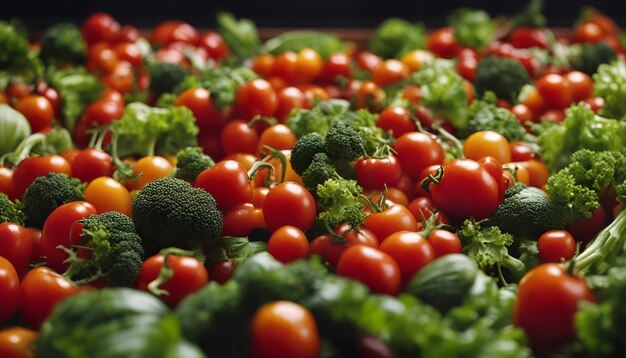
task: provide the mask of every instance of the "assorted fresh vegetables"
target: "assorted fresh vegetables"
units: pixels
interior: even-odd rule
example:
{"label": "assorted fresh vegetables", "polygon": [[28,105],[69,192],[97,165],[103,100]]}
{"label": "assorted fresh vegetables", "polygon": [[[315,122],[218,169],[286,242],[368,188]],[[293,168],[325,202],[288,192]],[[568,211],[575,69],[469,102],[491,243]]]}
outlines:
{"label": "assorted fresh vegetables", "polygon": [[599,11],[586,8],[570,33],[554,33],[545,26],[541,0],[533,0],[515,18],[493,18],[483,10],[462,8],[449,15],[449,26],[428,33],[423,25],[393,17],[381,23],[368,43],[355,44],[328,33],[313,31],[286,32],[263,42],[253,21],[220,12],[215,31],[202,32],[181,21],[167,21],[145,34],[102,13],[91,15],[81,27],[66,22],[51,26],[34,43],[18,21],[0,21],[0,357],[348,357],[616,357],[626,352],[622,333],[626,317],[622,302],[626,291],[626,56],[619,27]]}

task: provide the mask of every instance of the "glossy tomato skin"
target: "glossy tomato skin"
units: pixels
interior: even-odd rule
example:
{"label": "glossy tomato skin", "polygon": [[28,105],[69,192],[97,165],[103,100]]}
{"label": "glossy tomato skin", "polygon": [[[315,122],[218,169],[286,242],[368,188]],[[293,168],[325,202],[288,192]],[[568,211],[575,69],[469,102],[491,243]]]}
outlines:
{"label": "glossy tomato skin", "polygon": [[9,198],[9,199],[13,201],[17,199],[14,180],[13,178],[14,174],[14,170],[6,167],[0,167],[0,192],[6,194]]}
{"label": "glossy tomato skin", "polygon": [[537,90],[549,107],[555,109],[563,109],[570,105],[573,99],[571,87],[568,80],[564,77],[558,74],[547,74],[539,79],[536,83]]}
{"label": "glossy tomato skin", "polygon": [[15,327],[10,327],[0,330],[0,355],[5,358],[35,358],[35,353],[33,349],[38,337],[38,332],[23,327],[13,326]]}
{"label": "glossy tomato skin", "polygon": [[336,234],[343,238],[343,241],[337,240],[330,235],[326,234],[317,237],[310,243],[309,250],[311,255],[319,255],[332,267],[336,267],[342,254],[348,246],[363,245],[375,248],[379,245],[378,240],[374,234],[368,229],[361,228],[359,233],[350,229],[349,224],[343,224],[334,230]]}
{"label": "glossy tomato skin", "polygon": [[21,198],[23,194],[36,178],[40,176],[46,176],[49,172],[63,173],[71,176],[71,167],[68,161],[60,155],[47,155],[46,156],[34,157],[29,157],[21,161],[17,166],[13,174],[15,193],[16,197]]}
{"label": "glossy tomato skin", "polygon": [[386,109],[381,113],[376,122],[376,126],[388,131],[392,131],[393,137],[397,139],[406,133],[417,131],[417,127],[415,123],[411,118],[408,110],[399,106],[391,107]]}
{"label": "glossy tomato skin", "polygon": [[91,181],[84,191],[85,199],[97,209],[98,213],[102,213],[110,211],[116,211],[124,214],[130,217],[132,216],[132,199],[128,189],[116,180],[107,176],[102,176]]}
{"label": "glossy tomato skin", "polygon": [[443,163],[445,156],[445,152],[439,143],[429,135],[419,132],[409,132],[400,137],[394,147],[399,161],[404,172],[413,179],[417,178],[423,169],[431,165]]}
{"label": "glossy tomato skin", "polygon": [[247,172],[243,166],[235,161],[227,160],[219,162],[214,166],[200,173],[196,179],[195,186],[204,190],[211,194],[216,200],[218,208],[225,212],[240,204],[251,202],[253,191],[249,183],[249,178]]}
{"label": "glossy tomato skin", "polygon": [[511,161],[511,153],[509,143],[507,139],[499,133],[492,131],[478,131],[470,135],[464,143],[463,150],[466,158],[478,161],[480,159],[486,156],[490,156],[496,159],[500,163],[506,163]]}
{"label": "glossy tomato skin", "polygon": [[20,277],[21,277],[26,273],[28,265],[30,264],[32,256],[32,248],[33,244],[32,240],[32,236],[30,232],[20,225],[13,223],[7,222],[0,224],[0,257],[3,257],[11,263]]}
{"label": "glossy tomato skin", "polygon": [[55,117],[54,108],[50,102],[46,97],[38,95],[30,95],[19,100],[15,105],[15,109],[23,114],[27,119],[31,127],[33,133],[40,131],[45,128],[50,126],[54,117]]}
{"label": "glossy tomato skin", "polygon": [[455,234],[449,231],[441,229],[438,229],[431,232],[428,237],[428,241],[433,249],[436,258],[438,258],[445,255],[458,253],[457,254],[462,253],[462,244],[460,238]]}
{"label": "glossy tomato skin", "polygon": [[[172,255],[168,255],[168,263],[173,271],[171,278],[165,283],[160,285],[159,288],[170,293],[159,298],[172,307],[176,307],[181,300],[191,293],[195,292],[208,283],[209,278],[207,270],[203,266],[202,262],[195,258],[191,257]],[[159,276],[159,273],[164,264],[165,256],[162,254],[157,254],[145,260],[139,272],[137,280],[137,288],[148,292],[148,285]]]}
{"label": "glossy tomato skin", "polygon": [[305,234],[299,229],[293,226],[284,226],[273,232],[269,239],[267,249],[270,254],[279,261],[283,263],[288,263],[299,259],[303,259],[307,257],[309,253],[309,244]]}
{"label": "glossy tomato skin", "polygon": [[514,323],[525,331],[533,348],[540,351],[548,350],[565,341],[575,336],[574,319],[579,303],[584,300],[595,302],[595,297],[590,291],[585,280],[568,274],[562,264],[548,263],[536,267],[527,273],[520,282],[516,300],[514,306],[513,317]]}
{"label": "glossy tomato skin", "polygon": [[252,119],[255,115],[266,116],[272,116],[278,107],[278,98],[274,89],[270,83],[262,79],[256,79],[248,82],[237,90],[235,104],[235,112],[245,119]]}
{"label": "glossy tomato skin", "polygon": [[95,13],[88,18],[83,25],[81,32],[86,43],[90,45],[100,42],[112,42],[116,37],[120,29],[120,25],[108,14],[104,13]]}
{"label": "glossy tomato skin", "polygon": [[103,176],[111,176],[114,170],[113,161],[110,155],[104,151],[91,148],[88,148],[81,151],[74,159],[71,164],[73,176],[79,179],[83,182],[87,182],[88,183],[97,178]]}
{"label": "glossy tomato skin", "polygon": [[320,338],[314,317],[307,309],[295,303],[287,301],[277,301],[261,306],[254,315],[251,322],[252,342],[252,356],[256,358],[286,358],[291,357],[314,358],[319,356],[321,349]]}
{"label": "glossy tomato skin", "polygon": [[209,91],[202,88],[193,88],[185,91],[176,98],[175,103],[178,106],[185,106],[191,110],[194,115],[197,124],[201,131],[213,130],[222,126],[228,121],[228,114],[220,112],[213,104],[211,100]]}
{"label": "glossy tomato skin", "polygon": [[402,231],[393,234],[384,239],[380,245],[379,249],[393,258],[399,266],[401,275],[401,286],[405,286],[418,271],[435,259],[435,252],[429,242],[419,234],[415,232]]}
{"label": "glossy tomato skin", "polygon": [[2,324],[8,320],[13,314],[18,304],[19,292],[19,278],[17,273],[11,262],[0,255],[0,297],[2,297],[2,303],[0,306],[0,324]]}
{"label": "glossy tomato skin", "polygon": [[399,266],[391,256],[375,248],[362,245],[355,245],[346,249],[341,256],[337,268],[337,274],[349,278],[360,281],[367,286],[373,291],[377,293],[393,295],[397,294],[400,289],[401,283],[401,272]]}
{"label": "glossy tomato skin", "polygon": [[497,208],[500,202],[498,182],[489,173],[486,168],[479,163],[468,159],[457,159],[445,165],[443,169],[443,176],[440,181],[431,187],[431,195],[434,205],[452,220],[462,220],[471,217],[480,220],[490,216]]}
{"label": "glossy tomato skin", "polygon": [[355,167],[357,180],[364,190],[377,190],[381,191],[385,189],[385,187],[391,187],[396,185],[402,176],[402,168],[395,155],[390,154],[383,158],[362,158],[357,161]]}
{"label": "glossy tomato skin", "polygon": [[266,228],[262,209],[256,207],[250,203],[244,203],[236,206],[224,214],[224,219],[223,217],[224,224],[222,232],[222,236],[247,236],[254,228]]}
{"label": "glossy tomato skin", "polygon": [[548,262],[559,263],[563,260],[569,260],[575,255],[576,243],[572,235],[567,230],[551,230],[542,234],[539,238],[537,245],[542,262]]}
{"label": "glossy tomato skin", "polygon": [[382,240],[392,234],[401,231],[417,231],[417,222],[411,212],[406,207],[395,204],[379,212],[374,212],[365,219],[364,226],[368,229],[372,231],[379,240]]}
{"label": "glossy tomato skin", "polygon": [[315,219],[316,210],[315,201],[312,195],[301,185],[294,182],[284,182],[270,189],[263,203],[263,213],[265,221],[269,230],[274,231],[283,226],[291,225],[305,231],[312,227]]}

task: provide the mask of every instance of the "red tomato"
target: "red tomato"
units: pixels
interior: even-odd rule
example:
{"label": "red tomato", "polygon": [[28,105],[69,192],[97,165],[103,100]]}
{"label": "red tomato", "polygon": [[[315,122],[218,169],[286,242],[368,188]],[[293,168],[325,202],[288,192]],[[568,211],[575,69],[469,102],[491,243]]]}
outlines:
{"label": "red tomato", "polygon": [[124,42],[118,44],[113,48],[120,60],[129,62],[134,68],[142,64],[143,57],[141,52],[138,46],[133,42]]}
{"label": "red tomato", "polygon": [[232,276],[234,272],[236,263],[231,259],[227,259],[227,260],[213,264],[208,269],[209,276],[211,280],[223,284],[229,280]]}
{"label": "red tomato", "polygon": [[417,231],[417,222],[411,212],[405,207],[401,205],[393,205],[382,211],[372,213],[365,219],[364,224],[365,227],[373,232],[380,241],[394,233],[401,231]]}
{"label": "red tomato", "polygon": [[85,66],[89,72],[108,73],[112,72],[119,61],[119,57],[118,56],[109,43],[100,42],[90,47],[87,53],[87,61]]}
{"label": "red tomato", "polygon": [[25,276],[20,285],[18,309],[19,315],[22,323],[31,328],[37,329],[50,314],[56,305],[62,300],[79,292],[85,289],[75,286],[62,276],[58,274],[46,267],[41,266],[32,270]]}
{"label": "red tomato", "polygon": [[384,239],[379,248],[381,251],[386,253],[393,258],[400,268],[401,280],[401,285],[405,286],[418,271],[435,259],[435,252],[429,242],[416,232],[401,231],[393,234]]}
{"label": "red tomato", "polygon": [[17,166],[13,174],[13,178],[16,198],[21,198],[23,194],[36,178],[40,176],[45,176],[50,172],[61,173],[71,175],[71,167],[67,160],[61,156],[57,155],[45,155],[47,156],[34,157],[29,157],[21,161]]}
{"label": "red tomato", "polygon": [[519,27],[510,34],[508,39],[511,44],[516,48],[530,48],[535,47],[547,49],[549,46],[548,38],[547,38],[545,30],[541,28]]}
{"label": "red tomato", "polygon": [[540,259],[541,257],[542,262],[548,262],[559,263],[563,260],[569,260],[575,255],[576,243],[573,236],[567,230],[552,230],[544,233],[540,236],[537,243]]}
{"label": "red tomato", "polygon": [[530,341],[531,346],[540,351],[551,348],[571,338],[575,337],[574,320],[579,304],[582,300],[595,301],[595,297],[590,291],[585,280],[568,274],[561,264],[547,263],[534,268],[525,275],[520,282],[513,313],[513,319],[516,325],[524,329]]}
{"label": "red tomato", "polygon": [[228,46],[219,33],[212,31],[210,31],[203,34],[200,39],[200,46],[206,50],[209,57],[216,60],[220,60],[229,56],[230,54],[230,50]]}
{"label": "red tomato", "polygon": [[25,274],[31,261],[33,248],[32,236],[30,232],[20,225],[13,223],[6,222],[1,224],[0,225],[0,256],[10,261],[18,274],[21,278]]}
{"label": "red tomato", "polygon": [[569,106],[572,102],[573,98],[572,89],[568,80],[568,79],[558,74],[547,74],[539,79],[536,83],[537,90],[547,105],[553,109],[563,109]]}
{"label": "red tomato", "polygon": [[354,59],[358,67],[369,72],[371,72],[383,62],[382,58],[368,51],[361,51],[355,55]]}
{"label": "red tomato", "polygon": [[38,338],[38,332],[21,327],[14,326],[16,327],[10,327],[0,330],[0,355],[5,358],[34,358],[35,356],[34,347]]}
{"label": "red tomato", "polygon": [[341,77],[348,79],[352,78],[351,58],[345,53],[338,52],[331,55],[324,63],[322,68],[321,79],[323,82],[332,84],[336,83],[337,79]]}
{"label": "red tomato", "polygon": [[81,32],[86,43],[90,45],[100,42],[110,42],[114,41],[120,29],[120,24],[115,21],[111,16],[105,13],[95,13],[86,20],[81,29]]}
{"label": "red tomato", "polygon": [[253,191],[249,183],[249,178],[247,172],[243,166],[236,161],[228,160],[219,162],[214,166],[200,173],[196,179],[195,186],[204,190],[211,194],[215,199],[219,208],[225,212],[240,204],[250,202],[252,198]]}
{"label": "red tomato", "polygon": [[500,202],[498,182],[492,177],[484,166],[472,160],[464,159],[457,159],[445,165],[443,169],[443,176],[439,182],[431,187],[431,195],[434,205],[449,218],[456,220],[461,220],[472,217],[478,220],[488,217],[496,210]]}
{"label": "red tomato", "polygon": [[241,153],[255,154],[257,148],[259,139],[258,136],[257,131],[249,126],[248,123],[242,120],[233,120],[226,125],[221,132],[221,144],[226,154]]}
{"label": "red tomato", "polygon": [[2,303],[0,306],[0,324],[4,324],[9,318],[11,318],[18,304],[19,294],[19,278],[17,273],[11,262],[0,255],[0,297],[2,297]]}
{"label": "red tomato", "polygon": [[199,44],[200,37],[198,32],[194,27],[189,24],[178,21],[167,21],[158,25],[155,29],[152,36],[152,42],[159,47],[161,46],[165,46],[176,43],[183,43],[195,46]]}
{"label": "red tomato", "polygon": [[14,180],[13,178],[14,174],[14,170],[10,169],[6,167],[0,167],[0,193],[5,193],[9,198],[9,199],[13,201],[18,198],[16,192]]}
{"label": "red tomato", "polygon": [[438,258],[445,255],[458,253],[457,254],[462,253],[462,244],[460,238],[455,234],[449,231],[441,229],[438,229],[431,232],[428,237],[428,241],[433,249],[436,258]]}
{"label": "red tomato", "polygon": [[46,261],[48,266],[59,272],[63,271],[69,266],[62,262],[68,258],[67,253],[56,247],[61,245],[69,248],[73,244],[78,244],[80,241],[80,235],[82,227],[77,221],[88,217],[97,214],[97,210],[92,204],[82,201],[64,204],[60,206],[53,211],[46,220],[43,228],[40,249],[41,256],[46,256]]}
{"label": "red tomato", "polygon": [[511,142],[510,145],[511,157],[511,161],[516,162],[526,161],[535,158],[535,153],[532,148],[525,143],[526,142]]}
{"label": "red tomato", "polygon": [[201,130],[210,130],[218,128],[228,121],[228,114],[220,112],[212,103],[209,92],[205,89],[201,88],[193,88],[185,91],[176,98],[175,103],[178,106],[185,106],[192,111],[196,119],[196,123]]}
{"label": "red tomato", "polygon": [[415,179],[419,176],[423,169],[431,165],[442,164],[445,157],[445,152],[440,144],[429,135],[419,132],[410,132],[401,136],[395,144],[394,149],[397,153],[397,157],[405,174]]}
{"label": "red tomato", "polygon": [[569,83],[571,89],[572,95],[572,101],[575,102],[581,101],[587,99],[591,97],[593,93],[593,81],[590,76],[582,72],[578,71],[574,71],[567,73],[566,78]]}
{"label": "red tomato", "polygon": [[428,219],[435,211],[434,205],[429,197],[422,196],[415,199],[408,204],[407,208],[412,214],[417,222],[420,223],[424,220]]}
{"label": "red tomato", "polygon": [[273,232],[283,226],[291,225],[305,231],[312,227],[315,219],[316,211],[315,201],[313,197],[302,185],[292,182],[284,182],[270,189],[263,203],[263,213],[265,221],[269,230]]}
{"label": "red tomato", "polygon": [[409,71],[407,67],[400,61],[395,59],[388,59],[375,68],[372,74],[372,81],[381,86],[385,86],[401,81],[409,75]]}
{"label": "red tomato", "polygon": [[597,209],[595,209],[591,217],[586,219],[580,220],[571,224],[566,227],[567,231],[572,234],[576,241],[580,241],[584,243],[590,242],[596,235],[599,232],[607,226],[607,212],[601,204]]}
{"label": "red tomato", "polygon": [[393,135],[396,139],[407,133],[417,131],[417,127],[410,115],[409,111],[403,107],[398,106],[394,107],[391,107],[383,111],[378,118],[376,122],[376,126],[387,131],[391,131]]}
{"label": "red tomato", "polygon": [[264,116],[272,116],[278,107],[278,98],[272,86],[266,80],[260,79],[256,79],[248,82],[242,86],[237,90],[235,104],[235,112],[245,119],[250,119],[257,115]]}
{"label": "red tomato", "polygon": [[361,282],[377,293],[393,295],[397,294],[400,289],[401,279],[401,274],[399,266],[391,256],[375,248],[362,245],[355,245],[346,249],[341,256],[336,271],[338,275],[353,279]]}
{"label": "red tomato", "polygon": [[386,158],[362,158],[357,161],[355,166],[356,174],[356,178],[359,184],[367,191],[374,190],[383,190],[387,187],[391,187],[396,185],[402,176],[402,167],[396,158],[393,154],[389,154]]}
{"label": "red tomato", "polygon": [[274,258],[283,263],[288,263],[300,259],[306,258],[309,253],[309,244],[306,235],[299,229],[293,226],[284,226],[273,232],[269,239],[267,250]]}
{"label": "red tomato", "polygon": [[293,109],[300,108],[305,108],[307,105],[307,99],[304,93],[299,89],[295,87],[286,87],[281,89],[277,92],[278,106],[274,114],[277,119],[284,123],[288,119],[290,114]]}
{"label": "red tomato", "polygon": [[429,35],[427,39],[427,49],[435,54],[440,57],[449,58],[453,58],[458,52],[460,47],[455,38],[453,28],[449,27],[445,27],[438,30]]}
{"label": "red tomato", "polygon": [[268,128],[261,133],[257,146],[257,153],[267,153],[268,151],[263,147],[266,146],[279,150],[288,150],[293,148],[297,139],[296,135],[284,124],[277,124]]}
{"label": "red tomato", "polygon": [[51,126],[53,118],[55,118],[54,108],[50,102],[46,97],[38,95],[31,95],[23,98],[18,101],[15,106],[15,109],[20,112],[25,116],[29,123],[33,132],[37,132],[47,127]]}
{"label": "red tomato", "polygon": [[101,176],[111,176],[114,170],[113,161],[110,155],[104,151],[91,148],[82,150],[72,161],[72,170],[73,176],[79,179],[83,182],[89,182]]}
{"label": "red tomato", "polygon": [[360,228],[358,232],[350,228],[349,224],[342,224],[334,230],[335,234],[343,240],[340,240],[328,234],[321,235],[313,240],[310,244],[310,254],[320,256],[333,267],[336,267],[342,254],[348,246],[363,245],[375,248],[378,248],[378,240],[371,230]]}
{"label": "red tomato", "polygon": [[132,26],[125,25],[121,27],[121,28],[117,35],[116,40],[118,43],[130,42],[134,43],[135,42],[141,38],[141,35],[138,29]]}
{"label": "red tomato", "polygon": [[223,220],[224,224],[222,232],[222,236],[246,236],[250,233],[252,229],[259,228],[266,228],[262,208],[256,207],[249,203],[245,203],[236,206],[229,211],[225,213]]}
{"label": "red tomato", "polygon": [[307,309],[296,303],[285,301],[276,301],[262,306],[255,312],[251,322],[252,342],[252,356],[256,358],[268,358],[291,357],[312,358],[319,357],[321,349],[321,344],[316,322],[313,316]]}
{"label": "red tomato", "polygon": [[83,115],[84,120],[91,124],[95,124],[99,126],[108,125],[113,121],[121,118],[124,111],[124,104],[115,100],[104,98],[106,99],[100,99],[93,102],[86,108]]}
{"label": "red tomato", "polygon": [[[202,262],[195,258],[191,257],[172,255],[168,255],[168,264],[173,273],[168,281],[158,286],[158,289],[168,291],[159,298],[170,306],[175,307],[188,295],[195,292],[207,284],[209,279],[207,270],[203,266]],[[140,269],[137,280],[137,288],[141,290],[148,291],[148,285],[153,281],[157,279],[165,261],[163,254],[157,254],[145,260]]]}

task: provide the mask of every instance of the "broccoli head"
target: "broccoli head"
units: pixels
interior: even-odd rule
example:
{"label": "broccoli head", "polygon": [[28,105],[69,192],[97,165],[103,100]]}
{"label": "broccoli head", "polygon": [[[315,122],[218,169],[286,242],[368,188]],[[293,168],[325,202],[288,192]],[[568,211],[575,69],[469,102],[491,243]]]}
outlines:
{"label": "broccoli head", "polygon": [[330,178],[322,184],[318,185],[317,190],[320,206],[323,210],[319,215],[319,220],[325,227],[333,229],[342,224],[347,222],[354,228],[358,228],[362,223],[366,217],[363,211],[364,205],[359,199],[362,189],[355,180],[350,180]]}
{"label": "broccoli head", "polygon": [[337,123],[331,127],[326,136],[324,141],[325,151],[329,158],[338,161],[353,161],[366,154],[365,149],[366,142],[363,136],[358,131],[347,125],[342,123]]}
{"label": "broccoli head", "polygon": [[215,199],[208,193],[201,189],[193,187],[183,180],[175,178],[162,178],[147,184],[139,194],[133,203],[133,218],[138,232],[146,246],[160,248],[170,247],[193,248],[197,245],[220,236],[223,226],[223,217],[221,212],[217,207]]}
{"label": "broccoli head", "polygon": [[176,168],[175,177],[193,183],[198,175],[203,171],[215,165],[213,159],[209,156],[203,153],[202,149],[198,147],[186,147],[177,154],[176,161]]}
{"label": "broccoli head", "polygon": [[339,175],[328,157],[324,152],[315,154],[311,163],[301,176],[305,187],[311,191],[315,191],[319,185],[324,183],[327,180],[331,178],[338,178]]}
{"label": "broccoli head", "polygon": [[617,56],[615,51],[611,46],[603,42],[601,42],[596,44],[586,43],[578,45],[574,45],[569,48],[570,54],[570,59],[572,66],[576,69],[589,75],[593,75],[601,64],[609,63],[616,59]]}
{"label": "broccoli head", "polygon": [[517,103],[519,94],[523,86],[531,83],[531,79],[528,73],[520,63],[514,60],[495,56],[489,56],[480,61],[477,67],[474,84],[476,92],[479,96],[484,95],[486,91],[491,91],[495,93],[498,98],[504,99],[513,103]]}
{"label": "broccoli head", "polygon": [[80,31],[76,25],[69,23],[59,23],[47,29],[42,36],[41,43],[40,58],[47,64],[63,65],[68,63],[73,64],[79,64],[83,63],[86,57],[86,48]]}
{"label": "broccoli head", "polygon": [[292,150],[290,158],[291,164],[292,167],[297,174],[302,175],[309,166],[313,160],[313,157],[318,153],[322,153],[325,149],[323,140],[319,133],[315,132],[311,132],[300,137],[296,142]]}
{"label": "broccoli head", "polygon": [[524,128],[512,112],[506,109],[498,107],[495,104],[480,100],[473,102],[470,108],[468,127],[462,133],[468,136],[472,133],[480,131],[494,131],[504,136],[510,141],[516,141],[522,139],[526,132]]}
{"label": "broccoli head", "polygon": [[4,193],[0,193],[0,223],[9,222],[21,225],[25,224],[24,223],[24,214],[16,204],[10,200],[8,196]]}
{"label": "broccoli head", "polygon": [[75,282],[82,284],[92,282],[103,277],[113,286],[133,286],[142,264],[144,253],[140,237],[136,232],[134,222],[127,216],[114,210],[97,215],[92,215],[80,221],[83,226],[80,238],[80,251],[85,247],[93,253],[87,258],[79,257],[74,248],[67,250],[70,256],[69,260],[70,266],[64,275]]}
{"label": "broccoli head", "polygon": [[86,186],[77,179],[68,177],[66,174],[58,173],[50,173],[44,177],[39,177],[28,187],[23,196],[23,209],[25,216],[25,222],[27,226],[42,228],[45,221],[52,211],[63,204],[71,202],[84,200],[83,190]]}
{"label": "broccoli head", "polygon": [[188,74],[186,70],[179,65],[174,63],[156,63],[148,67],[150,79],[150,90],[157,96],[167,92],[172,92],[176,86],[183,82]]}

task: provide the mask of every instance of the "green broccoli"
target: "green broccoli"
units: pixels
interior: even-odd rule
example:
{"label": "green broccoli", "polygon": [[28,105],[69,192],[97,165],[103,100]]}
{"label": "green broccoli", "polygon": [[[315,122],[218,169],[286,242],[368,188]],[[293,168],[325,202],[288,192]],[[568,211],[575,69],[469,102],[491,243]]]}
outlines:
{"label": "green broccoli", "polygon": [[312,162],[315,154],[324,152],[324,141],[318,132],[312,132],[304,135],[297,140],[292,150],[290,158],[291,164],[292,167],[297,174],[302,175]]}
{"label": "green broccoli", "polygon": [[518,97],[523,86],[532,83],[531,78],[525,68],[517,61],[505,58],[493,56],[489,56],[480,61],[477,67],[474,84],[477,95],[483,96],[487,90],[494,92],[498,98],[504,99],[513,103],[518,102]]}
{"label": "green broccoli", "polygon": [[317,105],[310,109],[299,109],[292,112],[286,123],[286,124],[294,133],[297,137],[301,137],[308,133],[315,132],[319,133],[323,138],[334,123],[342,119],[346,114],[350,112],[350,102],[338,99],[330,99],[332,100],[321,101]]}
{"label": "green broccoli", "polygon": [[77,179],[68,177],[66,174],[58,173],[50,173],[46,176],[35,179],[25,192],[23,196],[23,209],[25,216],[25,222],[27,226],[42,228],[45,221],[50,214],[60,205],[71,202],[84,200],[83,190],[86,186]]}
{"label": "green broccoli", "polygon": [[209,91],[212,103],[217,109],[224,110],[234,104],[237,90],[247,82],[258,77],[256,73],[246,66],[232,67],[223,66],[210,68],[206,70],[201,74],[202,86]]}
{"label": "green broccoli", "polygon": [[384,58],[398,58],[410,51],[417,49],[421,49],[425,47],[426,39],[425,29],[422,25],[409,23],[405,20],[398,18],[389,18],[379,25],[369,44],[370,51]]}
{"label": "green broccoli", "polygon": [[139,193],[132,206],[133,218],[138,232],[147,247],[160,249],[167,247],[194,248],[199,245],[213,239],[219,238],[223,227],[223,217],[221,212],[217,207],[215,199],[208,193],[201,189],[193,187],[183,180],[174,178],[162,178],[149,183]]}
{"label": "green broccoli", "polygon": [[[598,114],[609,118],[622,119],[626,118],[626,62],[619,60],[608,64],[603,64],[598,67],[597,72],[593,75],[594,85],[594,95],[604,98],[604,105]],[[626,149],[626,146],[621,147]]]}
{"label": "green broccoli", "polygon": [[311,163],[305,171],[302,176],[303,183],[308,190],[315,191],[319,185],[322,184],[327,180],[331,178],[340,178],[340,177],[335,168],[328,157],[324,152],[315,154]]}
{"label": "green broccoli", "polygon": [[53,64],[61,67],[67,64],[82,64],[86,58],[86,48],[79,28],[75,25],[71,23],[59,23],[45,30],[41,40],[40,58],[47,64]]}
{"label": "green broccoli", "polygon": [[[469,118],[468,127],[461,133],[467,136],[478,131],[494,131],[501,134],[510,141],[518,141],[522,139],[526,133],[524,128],[512,112],[506,109],[498,107],[492,102],[481,100],[477,100],[472,103],[469,110]],[[487,91],[487,94],[492,93]]]}
{"label": "green broccoli", "polygon": [[351,162],[366,154],[365,149],[365,140],[361,134],[358,131],[347,125],[342,123],[337,123],[332,126],[326,135],[324,143],[325,152],[331,160]]}
{"label": "green broccoli", "polygon": [[176,166],[175,177],[193,183],[198,175],[203,171],[215,165],[215,164],[212,158],[204,153],[200,147],[186,147],[177,154],[176,161]]}
{"label": "green broccoli", "polygon": [[172,92],[176,86],[184,81],[188,73],[184,68],[177,64],[173,63],[154,63],[148,67],[150,82],[150,90],[157,96],[167,92]]}
{"label": "green broccoli", "polygon": [[340,122],[349,126],[360,133],[365,141],[365,150],[368,155],[373,155],[382,144],[389,144],[392,136],[376,125],[376,122],[379,116],[376,114],[372,113],[366,109],[362,109],[355,111],[351,111],[341,118]]}
{"label": "green broccoli", "polygon": [[600,192],[612,186],[615,187],[626,181],[626,155],[615,151],[607,151],[595,152],[587,149],[583,149],[572,154],[570,164],[561,171],[565,172],[573,176],[577,184],[582,185],[595,191]]}
{"label": "green broccoli", "polygon": [[[85,219],[78,221],[83,225],[79,245],[75,248],[66,249],[70,256],[68,260],[70,266],[64,275],[76,283],[86,284],[104,277],[111,286],[133,286],[137,278],[144,256],[144,252],[140,237],[136,232],[134,222],[127,216],[114,210],[96,215],[92,215]],[[88,258],[82,258],[77,253],[78,249],[92,251]]]}
{"label": "green broccoli", "polygon": [[589,43],[577,44],[568,47],[569,60],[573,68],[589,75],[594,75],[600,65],[610,63],[616,59],[617,55],[614,49],[606,43],[600,42],[601,43],[593,44]]}
{"label": "green broccoli", "polygon": [[17,224],[22,225],[24,224],[24,214],[18,205],[10,200],[8,196],[4,193],[0,193],[0,223],[8,222]]}
{"label": "green broccoli", "polygon": [[491,18],[488,13],[482,10],[477,10],[466,8],[459,8],[448,17],[448,23],[454,28],[454,36],[460,45],[476,49],[482,49],[490,43],[495,35],[496,23]]}
{"label": "green broccoli", "polygon": [[364,205],[359,199],[363,190],[355,180],[350,180],[331,178],[326,180],[323,184],[319,184],[316,191],[319,199],[319,206],[322,211],[318,217],[321,223],[328,229],[333,229],[342,224],[348,222],[352,228],[359,228],[366,216],[363,212]]}
{"label": "green broccoli", "polygon": [[43,71],[43,67],[35,52],[30,51],[29,46],[29,41],[25,34],[14,24],[4,21],[0,21],[0,74],[5,78],[20,77],[24,80],[33,80],[41,76]]}

